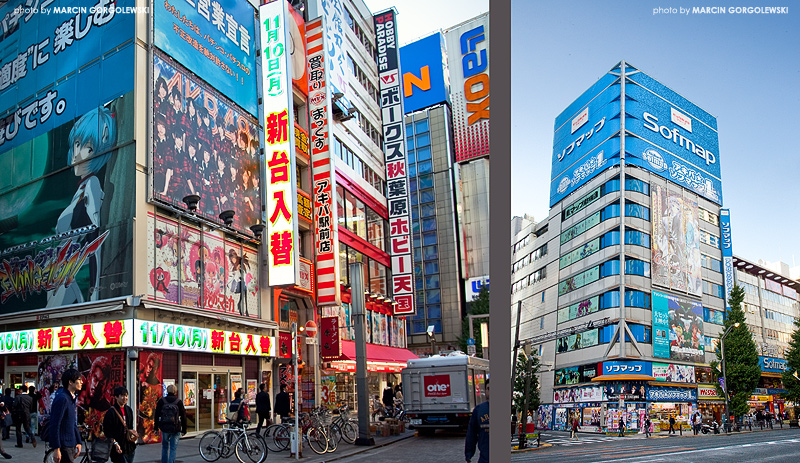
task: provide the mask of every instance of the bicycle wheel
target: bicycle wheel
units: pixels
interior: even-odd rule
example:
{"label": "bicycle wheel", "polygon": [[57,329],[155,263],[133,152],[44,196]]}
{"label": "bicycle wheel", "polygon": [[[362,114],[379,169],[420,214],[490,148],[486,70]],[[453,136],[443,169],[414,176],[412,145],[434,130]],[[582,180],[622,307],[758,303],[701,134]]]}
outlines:
{"label": "bicycle wheel", "polygon": [[338,446],[338,442],[341,438],[341,433],[338,428],[328,427],[326,428],[327,442],[328,444],[327,453],[334,453]]}
{"label": "bicycle wheel", "polygon": [[256,432],[251,432],[240,436],[235,443],[235,454],[240,463],[261,463],[266,460],[268,451],[263,439]]}
{"label": "bicycle wheel", "polygon": [[204,433],[199,442],[199,449],[200,455],[206,462],[213,462],[217,460],[222,456],[224,445],[224,441],[223,437],[219,432],[213,431]]}
{"label": "bicycle wheel", "polygon": [[279,452],[285,449],[283,446],[278,444],[275,440],[275,436],[279,429],[284,427],[278,424],[274,424],[269,426],[263,431],[262,436],[269,451],[274,452]]}
{"label": "bicycle wheel", "polygon": [[314,452],[320,455],[326,453],[328,446],[328,440],[327,436],[323,430],[316,427],[312,426],[308,428],[308,429],[305,435],[309,445]]}
{"label": "bicycle wheel", "polygon": [[351,421],[346,421],[340,426],[342,438],[346,443],[353,444],[358,436],[359,432],[357,426]]}
{"label": "bicycle wheel", "polygon": [[290,428],[283,426],[275,430],[273,436],[274,447],[278,449],[277,451],[282,451],[288,449],[291,443]]}
{"label": "bicycle wheel", "polygon": [[54,463],[54,453],[55,449],[51,449],[46,452],[44,456],[43,463]]}

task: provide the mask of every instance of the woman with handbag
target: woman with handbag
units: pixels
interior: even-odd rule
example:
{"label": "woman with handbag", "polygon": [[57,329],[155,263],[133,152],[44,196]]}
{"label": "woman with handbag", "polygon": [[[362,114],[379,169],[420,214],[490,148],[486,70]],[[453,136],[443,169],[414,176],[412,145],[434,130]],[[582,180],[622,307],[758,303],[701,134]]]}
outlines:
{"label": "woman with handbag", "polygon": [[111,445],[110,454],[111,461],[114,463],[132,463],[133,461],[139,435],[134,428],[134,416],[132,410],[127,404],[129,396],[128,390],[124,387],[120,386],[114,389],[115,400],[113,406],[106,411],[103,423],[104,432]]}

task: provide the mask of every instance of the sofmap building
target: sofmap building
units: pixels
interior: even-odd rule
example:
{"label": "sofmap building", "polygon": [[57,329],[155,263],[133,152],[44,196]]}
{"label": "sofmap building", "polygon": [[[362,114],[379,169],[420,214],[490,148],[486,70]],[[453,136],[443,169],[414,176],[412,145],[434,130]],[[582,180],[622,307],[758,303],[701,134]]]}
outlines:
{"label": "sofmap building", "polygon": [[720,214],[723,199],[716,117],[625,61],[618,63],[556,117],[553,143],[549,217],[520,231],[512,242],[512,337],[519,317],[519,340],[527,340],[544,364],[540,379],[540,425],[564,429],[570,417],[577,416],[586,430],[616,430],[622,415],[629,429],[638,431],[647,413],[659,427],[672,416],[685,425],[690,415],[699,410],[705,419],[719,418],[720,402],[701,385],[710,383],[709,361],[714,360],[724,307]]}

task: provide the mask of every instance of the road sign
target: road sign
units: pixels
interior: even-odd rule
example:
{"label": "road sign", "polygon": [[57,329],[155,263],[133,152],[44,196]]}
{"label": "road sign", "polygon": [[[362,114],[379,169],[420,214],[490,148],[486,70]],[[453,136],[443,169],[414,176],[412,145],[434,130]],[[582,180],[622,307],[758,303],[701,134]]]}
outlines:
{"label": "road sign", "polygon": [[307,336],[310,337],[315,337],[317,333],[317,325],[315,321],[311,320],[309,320],[305,325],[305,331]]}
{"label": "road sign", "polygon": [[467,345],[470,346],[475,346],[476,343],[474,338],[469,338],[467,341]]}
{"label": "road sign", "polygon": [[470,356],[475,356],[476,354],[476,346],[473,344],[467,346],[467,354]]}

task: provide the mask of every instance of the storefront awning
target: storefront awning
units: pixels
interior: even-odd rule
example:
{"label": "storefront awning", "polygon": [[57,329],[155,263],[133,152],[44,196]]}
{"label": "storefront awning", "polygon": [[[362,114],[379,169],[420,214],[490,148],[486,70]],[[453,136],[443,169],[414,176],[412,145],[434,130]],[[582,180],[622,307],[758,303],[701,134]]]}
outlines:
{"label": "storefront awning", "polygon": [[603,381],[655,381],[655,378],[653,376],[641,374],[621,374],[617,375],[601,375],[596,377],[591,380],[592,382]]}
{"label": "storefront awning", "polygon": [[[367,367],[368,371],[382,372],[400,372],[407,364],[407,360],[419,358],[407,349],[379,345],[367,343]],[[335,370],[352,372],[355,371],[356,350],[356,346],[354,341],[341,340],[341,354],[339,358],[334,359],[330,359]]]}

